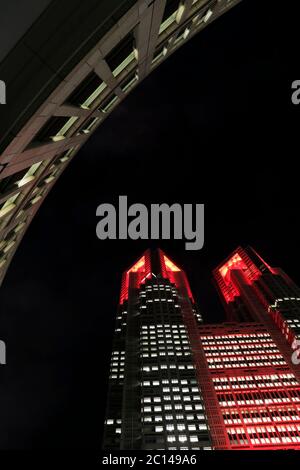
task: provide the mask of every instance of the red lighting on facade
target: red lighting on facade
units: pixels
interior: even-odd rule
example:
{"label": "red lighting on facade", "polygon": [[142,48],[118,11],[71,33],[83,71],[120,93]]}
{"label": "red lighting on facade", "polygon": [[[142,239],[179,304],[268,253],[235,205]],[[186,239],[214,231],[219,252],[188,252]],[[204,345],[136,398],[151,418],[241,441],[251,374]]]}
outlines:
{"label": "red lighting on facade", "polygon": [[127,275],[128,275],[132,272],[144,272],[145,266],[145,256],[143,256],[138,262],[134,264],[134,265],[131,269],[127,271]]}
{"label": "red lighting on facade", "polygon": [[271,273],[275,275],[277,274],[277,270],[269,265],[269,264],[265,262],[261,256],[252,248],[252,249],[255,254],[260,260],[267,268]]}
{"label": "red lighting on facade", "polygon": [[223,299],[228,304],[234,301],[240,294],[238,287],[235,284],[232,278],[232,271],[240,271],[246,283],[251,285],[256,280],[260,277],[261,273],[257,266],[252,261],[244,249],[240,247],[226,260],[226,262],[219,266],[213,271],[214,277],[222,294]]}
{"label": "red lighting on facade", "polygon": [[[206,396],[206,407],[211,428],[214,428],[215,411],[216,407],[220,408],[223,424],[223,431],[228,442],[225,448],[233,450],[257,450],[300,449],[300,388],[298,380],[289,368],[267,329],[262,324],[252,324],[230,324],[205,326],[200,328],[200,342],[204,352],[206,367],[210,375],[211,393]],[[214,449],[222,448],[216,439],[214,443]],[[200,376],[200,382],[204,379]],[[207,386],[207,377],[205,381]]]}
{"label": "red lighting on facade", "polygon": [[179,272],[180,270],[175,264],[164,255],[163,254],[165,264],[167,271],[175,272]]}
{"label": "red lighting on facade", "polygon": [[190,299],[194,302],[192,293],[185,273],[177,266],[160,250],[158,250],[158,266],[154,267],[153,265],[153,261],[150,250],[147,250],[141,258],[128,270],[122,275],[122,283],[120,299],[120,304],[121,304],[128,299],[128,293],[130,282],[130,278],[132,275],[132,287],[137,288],[153,275],[160,275],[166,279],[169,279],[177,288],[186,290]]}
{"label": "red lighting on facade", "polygon": [[[178,366],[178,377],[184,369],[181,359],[177,362],[177,356],[190,355],[188,369],[193,370],[195,385],[197,381],[203,402],[202,408],[205,425],[202,429],[209,431],[209,448],[224,450],[300,450],[300,372],[298,342],[300,335],[300,290],[280,268],[271,269],[251,247],[243,248],[239,247],[222,263],[213,272],[217,286],[227,312],[227,323],[204,326],[198,313],[185,272],[160,250],[153,252],[147,251],[123,274],[119,316],[116,331],[117,344],[114,352],[123,351],[120,360],[124,361],[127,324],[136,326],[129,331],[136,331],[136,348],[141,348],[139,338],[143,338],[142,349],[137,349],[134,362],[131,354],[127,364],[145,373],[146,381],[140,380],[144,387],[152,387],[155,383],[150,381],[148,373],[155,371],[157,386],[161,383],[169,383],[169,373],[167,363],[160,368],[158,359],[164,340],[159,338],[171,338],[172,328],[176,328],[176,338],[180,337],[177,322],[181,322],[190,346],[190,352],[186,354],[187,346],[183,346],[179,353],[179,346],[169,355],[176,359],[173,369]],[[155,413],[145,421],[145,436],[149,431],[149,439],[143,442],[152,447],[154,430],[157,439],[154,444],[161,447],[164,429],[160,423],[156,431],[155,408],[151,389],[142,413]],[[113,370],[112,380],[124,380],[124,368]],[[166,339],[166,349],[160,356],[166,356],[172,339]],[[183,408],[183,419],[190,419],[186,412],[194,408]],[[168,442],[176,442],[176,435],[163,444],[168,448]],[[131,420],[132,407],[129,407],[127,420]],[[139,393],[136,398],[138,407],[141,401]],[[135,312],[139,312],[140,316],[136,321]],[[170,315],[174,315],[175,323],[170,319]],[[154,343],[155,334],[159,339]],[[152,429],[148,423],[154,423]]]}
{"label": "red lighting on facade", "polygon": [[134,284],[137,289],[142,282],[142,280],[149,276],[151,272],[150,253],[148,250],[128,271],[123,274],[122,278],[122,282],[120,300],[120,304],[121,304],[128,299],[129,280],[131,274],[135,274],[135,280]]}
{"label": "red lighting on facade", "polygon": [[219,270],[226,284],[230,284],[230,274],[232,270],[246,270],[247,266],[238,253],[237,253],[231,257],[226,263],[226,264],[222,266]]}
{"label": "red lighting on facade", "polygon": [[159,249],[160,262],[161,266],[161,270],[163,277],[169,279],[173,283],[174,283],[179,290],[184,289],[187,293],[189,298],[194,302],[194,301],[190,286],[186,276],[185,272],[179,268]]}

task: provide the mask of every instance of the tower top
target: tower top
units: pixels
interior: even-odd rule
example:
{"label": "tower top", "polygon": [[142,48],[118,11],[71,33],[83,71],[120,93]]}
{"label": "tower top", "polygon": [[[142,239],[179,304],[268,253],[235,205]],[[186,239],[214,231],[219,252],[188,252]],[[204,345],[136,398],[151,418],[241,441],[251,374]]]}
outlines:
{"label": "tower top", "polygon": [[169,279],[169,281],[176,285],[177,288],[183,288],[187,289],[188,295],[194,303],[192,294],[185,272],[178,266],[160,249],[152,250],[148,249],[143,254],[128,270],[123,273],[120,300],[120,304],[121,304],[128,299],[129,283],[132,277],[133,287],[138,288],[149,279],[160,277],[164,279]]}

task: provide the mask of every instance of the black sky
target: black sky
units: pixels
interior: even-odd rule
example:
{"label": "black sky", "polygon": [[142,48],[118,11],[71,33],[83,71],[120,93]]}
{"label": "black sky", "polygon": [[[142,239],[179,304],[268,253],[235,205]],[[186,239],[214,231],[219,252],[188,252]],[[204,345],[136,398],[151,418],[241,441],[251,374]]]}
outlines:
{"label": "black sky", "polygon": [[205,203],[205,247],[199,252],[185,251],[183,242],[163,242],[159,244],[187,273],[195,296],[207,322],[223,320],[223,310],[211,281],[211,270],[237,246],[251,244],[270,264],[282,267],[296,282],[300,283],[298,245],[299,179],[296,167],[299,110],[291,104],[291,83],[297,76],[290,59],[290,48],[294,47],[292,17],[288,37],[281,28],[282,11],[274,10],[272,1],[246,0],[183,47],[154,72],[116,109],[79,153],[56,184],[29,229],[13,261],[0,293],[0,338],[7,342],[8,364],[0,370],[0,448],[95,448],[100,446],[112,333],[120,286],[121,273],[149,246],[156,247],[156,243],[141,241],[99,241],[95,234],[97,206],[104,202],[117,203],[118,195],[127,194],[130,203]]}

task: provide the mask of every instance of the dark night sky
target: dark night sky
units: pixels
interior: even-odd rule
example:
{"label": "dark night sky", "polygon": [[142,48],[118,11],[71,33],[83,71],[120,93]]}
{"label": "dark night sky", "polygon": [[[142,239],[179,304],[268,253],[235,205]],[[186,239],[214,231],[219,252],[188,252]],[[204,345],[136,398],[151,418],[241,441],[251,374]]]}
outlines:
{"label": "dark night sky", "polygon": [[193,291],[206,320],[210,322],[223,320],[223,312],[211,280],[211,270],[238,245],[253,245],[270,264],[281,266],[299,284],[298,257],[299,180],[296,164],[299,109],[291,105],[290,82],[298,77],[290,75],[287,45],[293,43],[278,26],[283,12],[271,9],[272,1],[246,0],[183,47],[152,74],[116,109],[79,153],[56,184],[29,229],[15,257],[1,291],[0,300],[0,337],[7,342],[8,365],[0,371],[0,448],[96,448],[100,445],[112,333],[120,286],[121,273],[147,248],[158,244],[144,241],[99,241],[95,234],[97,205],[104,202],[116,203],[120,194],[128,195],[130,203],[206,203],[205,247],[199,252],[185,251],[183,242],[161,242],[160,246],[187,272]]}

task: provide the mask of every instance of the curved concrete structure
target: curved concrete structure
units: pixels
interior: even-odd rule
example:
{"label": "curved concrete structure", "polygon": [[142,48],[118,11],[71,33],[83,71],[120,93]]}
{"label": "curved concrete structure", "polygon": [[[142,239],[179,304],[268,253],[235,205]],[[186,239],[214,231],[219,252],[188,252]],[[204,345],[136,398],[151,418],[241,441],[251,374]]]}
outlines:
{"label": "curved concrete structure", "polygon": [[241,0],[118,0],[56,0],[46,1],[35,9],[22,26],[26,31],[22,37],[9,38],[4,45],[11,50],[0,64],[0,79],[5,82],[7,90],[7,105],[1,105],[0,150],[0,283],[2,281],[13,255],[33,217],[59,176],[80,148],[115,107],[126,97],[128,93],[172,53],[219,16]]}

